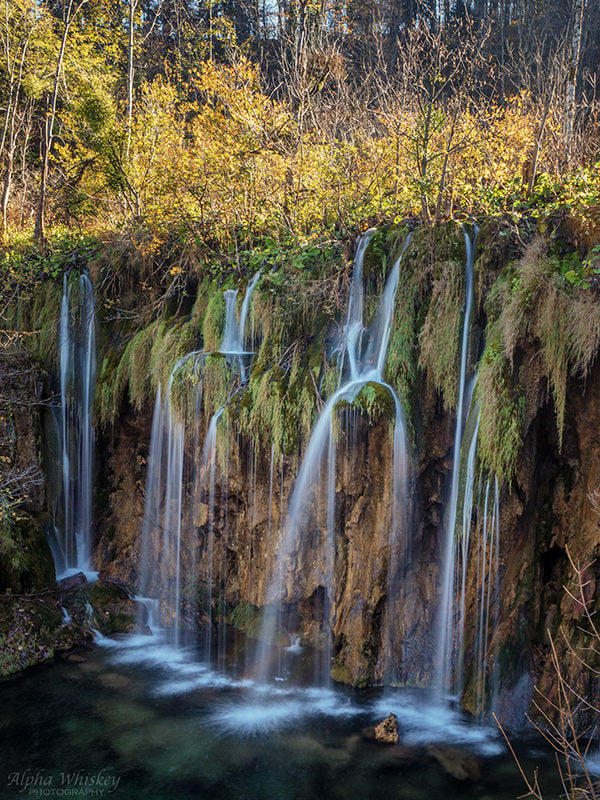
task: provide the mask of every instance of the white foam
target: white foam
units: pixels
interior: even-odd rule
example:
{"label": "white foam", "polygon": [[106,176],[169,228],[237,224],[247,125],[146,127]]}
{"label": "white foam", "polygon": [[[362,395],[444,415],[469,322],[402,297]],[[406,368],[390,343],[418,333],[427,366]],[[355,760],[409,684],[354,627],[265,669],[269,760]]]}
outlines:
{"label": "white foam", "polygon": [[585,766],[588,772],[595,777],[600,777],[600,752],[597,751],[596,753],[592,755],[585,758]]}
{"label": "white foam", "polygon": [[362,709],[334,691],[327,689],[311,688],[275,687],[261,684],[252,686],[248,695],[238,698],[234,701],[221,704],[211,716],[211,724],[226,734],[234,734],[248,736],[264,735],[297,724],[300,720],[318,717],[347,717],[363,713]]}
{"label": "white foam", "polygon": [[87,583],[94,583],[98,580],[99,572],[97,571],[88,571],[75,567],[67,569],[63,572],[56,576],[57,583],[66,578],[79,574],[83,574],[85,576]]}
{"label": "white foam", "polygon": [[383,697],[376,701],[373,707],[374,718],[378,720],[392,712],[398,719],[400,740],[404,743],[414,745],[436,743],[464,744],[486,755],[493,755],[505,752],[495,728],[469,721],[458,712],[446,705],[399,694]]}

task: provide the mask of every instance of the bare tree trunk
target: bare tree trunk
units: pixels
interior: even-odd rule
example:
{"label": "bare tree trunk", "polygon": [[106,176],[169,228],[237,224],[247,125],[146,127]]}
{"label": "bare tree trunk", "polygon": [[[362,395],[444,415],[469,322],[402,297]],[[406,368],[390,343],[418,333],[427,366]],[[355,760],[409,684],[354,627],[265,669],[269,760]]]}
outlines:
{"label": "bare tree trunk", "polygon": [[[42,131],[41,144],[41,156],[42,162],[40,180],[40,188],[34,230],[34,237],[41,249],[45,248],[45,215],[46,193],[48,170],[48,127],[46,123]],[[46,115],[48,113],[46,108]]]}
{"label": "bare tree trunk", "polygon": [[13,140],[7,154],[7,160],[3,187],[1,204],[2,210],[2,214],[3,234],[6,235],[8,224],[7,216],[8,212],[8,206],[11,188],[14,163],[15,142]]}
{"label": "bare tree trunk", "polygon": [[126,152],[126,161],[129,157],[131,141],[131,134],[133,111],[133,92],[134,70],[134,19],[137,0],[129,0],[128,7],[128,61],[127,84],[127,112],[126,127],[127,131]]}
{"label": "bare tree trunk", "polygon": [[551,93],[549,95],[544,110],[543,115],[536,138],[530,176],[527,192],[527,196],[530,196],[534,188],[541,143],[545,127],[548,118],[552,97]]}
{"label": "bare tree trunk", "polygon": [[455,133],[459,110],[458,105],[454,110],[452,118],[451,128],[447,138],[441,175],[438,187],[438,194],[435,215],[435,222],[437,223],[441,221],[443,199],[448,171],[450,156]]}
{"label": "bare tree trunk", "polygon": [[570,153],[574,126],[575,112],[576,89],[579,66],[582,36],[583,32],[583,22],[585,7],[585,0],[574,0],[573,5],[573,24],[571,48],[571,60],[568,77],[565,114],[564,136],[568,156]]}
{"label": "bare tree trunk", "polygon": [[49,156],[53,141],[60,79],[68,35],[74,17],[88,0],[81,0],[73,12],[74,0],[68,0],[64,15],[64,28],[54,78],[50,109],[47,113],[42,138],[42,163],[39,199],[34,233],[34,237],[41,249],[45,247],[45,211],[49,166]]}
{"label": "bare tree trunk", "polygon": [[[25,112],[24,130],[21,139],[21,199],[19,219],[19,223],[22,228],[25,223],[25,207],[27,192],[27,171],[26,167],[27,163],[27,153],[29,149],[29,141],[31,137],[31,132],[33,124],[33,105],[30,101]],[[29,218],[33,213],[33,207],[30,207]]]}

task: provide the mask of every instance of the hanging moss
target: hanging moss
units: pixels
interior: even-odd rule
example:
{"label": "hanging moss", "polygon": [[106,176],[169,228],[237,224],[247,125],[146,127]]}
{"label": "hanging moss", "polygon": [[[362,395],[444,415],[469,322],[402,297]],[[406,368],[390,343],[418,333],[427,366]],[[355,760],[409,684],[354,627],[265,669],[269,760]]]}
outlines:
{"label": "hanging moss", "polygon": [[197,354],[183,360],[178,367],[172,374],[172,378],[170,399],[171,405],[179,419],[188,424],[192,423],[196,417],[203,390],[204,359],[202,354]]}
{"label": "hanging moss", "polygon": [[17,306],[18,312],[15,326],[17,330],[26,331],[34,334],[28,337],[29,350],[48,368],[57,363],[58,359],[58,333],[62,294],[62,286],[61,282],[48,280],[40,283],[39,287],[34,293],[32,298],[21,302]]}
{"label": "hanging moss", "polygon": [[103,358],[98,372],[96,384],[94,405],[97,424],[103,427],[113,423],[116,417],[118,410],[114,402],[114,387],[116,376],[121,354],[115,349],[111,349]]}
{"label": "hanging moss", "polygon": [[[198,328],[194,321],[188,319],[184,321],[175,321],[167,328],[163,328],[159,325],[157,329],[157,337],[153,346],[150,360],[152,389],[156,390],[159,384],[166,388],[172,372],[178,361],[189,353],[198,349],[200,338]],[[160,337],[161,330],[165,333]]]}
{"label": "hanging moss", "polygon": [[[416,232],[411,239],[400,266],[398,287],[397,291],[385,374],[386,380],[395,390],[399,397],[407,418],[411,418],[411,400],[418,373],[418,337],[427,307],[426,303],[427,291],[431,278],[431,270],[424,259],[419,237]],[[399,257],[404,245],[404,237],[395,230],[391,232],[390,245],[395,258]]]}
{"label": "hanging moss", "polygon": [[205,316],[203,322],[203,335],[204,347],[207,352],[213,352],[219,350],[223,338],[225,323],[225,303],[223,293],[219,291],[213,295],[208,302]]}
{"label": "hanging moss", "polygon": [[352,402],[352,406],[366,414],[372,426],[383,417],[391,420],[395,420],[396,410],[394,400],[388,388],[378,383],[374,383],[370,382],[363,387]]}
{"label": "hanging moss", "polygon": [[457,403],[460,362],[461,332],[463,320],[464,280],[464,266],[451,260],[440,265],[439,276],[434,280],[432,295],[428,311],[420,336],[420,364],[426,372],[430,386],[443,394],[445,408],[454,409]]}
{"label": "hanging moss", "polygon": [[488,331],[489,339],[479,366],[476,394],[481,407],[478,453],[482,465],[497,475],[498,479],[510,483],[514,477],[517,459],[522,443],[521,435],[523,411],[523,398],[517,395],[512,383],[512,370],[504,351],[499,329]]}
{"label": "hanging moss", "polygon": [[547,242],[538,238],[529,246],[521,260],[512,266],[510,274],[510,289],[499,317],[499,324],[503,337],[504,351],[511,364],[520,341],[527,340],[539,340],[544,367],[552,392],[556,414],[559,446],[562,442],[566,401],[567,381],[569,373],[586,376],[597,354],[600,344],[600,307],[586,289],[571,285],[563,276],[571,262],[567,259],[566,267],[558,257],[547,254]]}
{"label": "hanging moss", "polygon": [[212,354],[207,356],[204,363],[203,378],[203,396],[204,414],[208,420],[220,407],[224,405],[230,396],[233,382],[233,374],[224,355],[219,354]]}
{"label": "hanging moss", "polygon": [[290,444],[286,422],[285,386],[286,382],[285,372],[279,367],[274,367],[261,375],[252,373],[248,388],[242,399],[240,409],[240,430],[244,433],[250,435],[256,447],[267,449],[269,443],[273,443],[278,458],[282,453],[290,451]]}
{"label": "hanging moss", "polygon": [[206,314],[209,301],[214,292],[214,284],[211,278],[207,276],[199,283],[197,290],[196,296],[191,313],[191,318],[198,321],[201,326]]}
{"label": "hanging moss", "polygon": [[132,340],[130,350],[130,365],[128,378],[129,382],[129,397],[136,410],[141,410],[151,397],[152,392],[151,369],[151,357],[158,323],[153,323],[139,332]]}

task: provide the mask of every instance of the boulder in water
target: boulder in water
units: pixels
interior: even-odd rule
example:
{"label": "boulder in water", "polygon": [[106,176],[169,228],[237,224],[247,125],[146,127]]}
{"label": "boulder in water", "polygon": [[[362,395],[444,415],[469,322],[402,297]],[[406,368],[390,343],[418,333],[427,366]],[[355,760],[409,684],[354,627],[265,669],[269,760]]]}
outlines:
{"label": "boulder in water", "polygon": [[62,591],[67,591],[79,586],[87,584],[87,578],[83,572],[79,572],[64,578],[57,582],[58,588]]}
{"label": "boulder in water", "polygon": [[375,727],[375,740],[380,743],[389,744],[396,744],[398,741],[398,728],[396,716],[391,712],[386,719],[385,719]]}
{"label": "boulder in water", "polygon": [[428,754],[434,758],[446,773],[456,780],[461,781],[477,781],[481,776],[481,767],[478,758],[473,754],[461,748],[449,745],[430,745],[427,750]]}

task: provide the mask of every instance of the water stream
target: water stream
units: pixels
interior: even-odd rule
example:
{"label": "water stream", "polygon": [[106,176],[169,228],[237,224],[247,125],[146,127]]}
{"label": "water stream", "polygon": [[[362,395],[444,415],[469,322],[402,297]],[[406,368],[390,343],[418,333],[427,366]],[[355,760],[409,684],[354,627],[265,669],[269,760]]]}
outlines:
{"label": "water stream", "polygon": [[[323,594],[321,627],[323,632],[322,658],[315,677],[317,685],[328,685],[331,665],[331,630],[333,626],[332,611],[335,600],[334,573],[335,551],[335,452],[334,411],[341,402],[350,404],[368,383],[381,387],[392,397],[395,410],[393,442],[393,506],[389,537],[394,542],[405,534],[404,520],[408,503],[408,450],[403,412],[397,395],[383,377],[402,256],[398,258],[389,273],[373,322],[367,327],[364,323],[363,265],[365,253],[374,230],[370,230],[361,237],[357,246],[347,312],[339,350],[339,384],[337,390],[327,399],[314,427],[292,490],[273,571],[270,579],[257,658],[257,674],[263,682],[276,677],[266,649],[294,632],[286,629],[285,605],[298,599],[294,593],[294,570],[305,546],[308,532],[316,526],[320,507],[324,502],[325,524],[320,545],[322,557],[315,560],[323,566],[318,578]],[[314,548],[310,556],[315,561]]]}
{"label": "water stream", "polygon": [[72,274],[64,274],[59,326],[60,412],[59,422],[61,455],[62,499],[62,520],[55,526],[58,531],[58,547],[55,551],[56,569],[59,576],[80,571],[88,573],[92,570],[92,526],[94,451],[93,404],[96,372],[95,303],[93,287],[87,273],[82,273],[76,280]]}
{"label": "water stream", "polygon": [[[181,647],[183,587],[195,582],[197,544],[185,541],[186,533],[184,519],[189,511],[198,505],[200,495],[205,491],[209,497],[205,539],[205,556],[207,564],[205,659],[209,659],[212,648],[213,608],[215,599],[213,595],[215,548],[214,526],[217,455],[217,426],[226,406],[221,406],[209,421],[191,498],[184,497],[186,461],[186,442],[191,434],[173,406],[172,391],[181,369],[190,359],[200,371],[208,354],[195,349],[178,360],[172,370],[165,391],[159,384],[154,409],[146,487],[146,496],[140,548],[138,585],[143,596],[156,598],[160,605],[160,619],[171,632],[170,640],[176,648]],[[238,320],[236,312],[237,290],[225,290],[226,319],[222,342],[219,352],[233,362],[242,383],[246,380],[247,369],[252,353],[245,349],[246,330],[252,294],[260,276],[259,270],[248,283]],[[195,423],[195,451],[199,450],[200,413],[202,394],[201,374],[196,389],[196,408],[199,416]]]}
{"label": "water stream", "polygon": [[474,225],[472,235],[463,227],[466,251],[465,268],[465,298],[461,342],[458,402],[456,408],[456,423],[454,439],[451,482],[449,502],[446,510],[441,559],[441,583],[436,642],[437,646],[434,662],[434,685],[440,697],[448,695],[456,688],[454,684],[457,653],[460,648],[456,635],[455,599],[456,595],[456,543],[459,536],[465,536],[465,530],[459,531],[458,511],[461,482],[461,451],[463,447],[463,436],[472,401],[475,379],[468,380],[471,367],[470,358],[473,297],[473,273],[474,253],[478,229]]}

